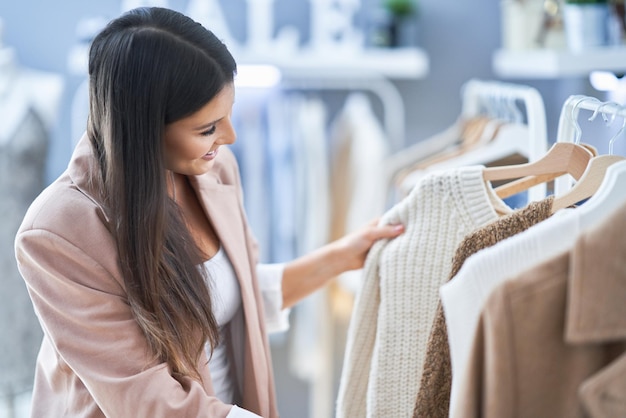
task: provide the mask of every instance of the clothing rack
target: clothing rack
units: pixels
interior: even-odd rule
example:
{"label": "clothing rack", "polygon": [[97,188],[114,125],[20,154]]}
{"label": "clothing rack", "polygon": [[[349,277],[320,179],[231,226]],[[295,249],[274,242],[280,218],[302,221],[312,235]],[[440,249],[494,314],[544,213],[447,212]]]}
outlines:
{"label": "clothing rack", "polygon": [[284,90],[296,90],[361,91],[371,93],[380,100],[383,110],[383,126],[393,151],[401,150],[405,141],[405,108],[403,99],[397,87],[385,76],[372,72],[347,72],[343,73],[335,70],[331,72],[319,71],[311,72],[300,70],[294,73],[287,73],[281,82],[280,87]]}
{"label": "clothing rack", "polygon": [[[471,79],[462,86],[462,115],[466,120],[483,114],[488,100],[506,102],[511,107],[510,111],[516,118],[521,116],[521,111],[516,102],[522,102],[525,113],[525,123],[529,129],[528,158],[529,162],[539,159],[548,150],[546,113],[543,99],[537,90],[529,86],[495,81],[487,81]],[[546,196],[546,184],[541,184],[529,190],[529,201],[540,200]],[[515,120],[511,122],[523,123],[523,120]]]}

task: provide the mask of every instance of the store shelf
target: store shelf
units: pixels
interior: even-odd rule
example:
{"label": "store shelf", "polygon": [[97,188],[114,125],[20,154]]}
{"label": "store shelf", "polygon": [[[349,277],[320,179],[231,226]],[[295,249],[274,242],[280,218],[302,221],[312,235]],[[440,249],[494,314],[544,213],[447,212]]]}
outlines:
{"label": "store shelf", "polygon": [[358,51],[331,51],[327,52],[307,51],[299,51],[293,54],[274,55],[268,54],[235,53],[235,58],[240,65],[251,64],[264,64],[277,66],[285,78],[308,78],[312,76],[319,78],[352,78],[374,74],[391,79],[417,79],[425,77],[429,70],[429,62],[427,54],[419,48],[401,48],[387,49],[377,48]]}
{"label": "store shelf", "polygon": [[546,79],[569,77],[587,76],[591,71],[602,70],[620,73],[626,72],[626,47],[606,47],[589,50],[579,53],[575,53],[564,50],[538,50],[520,51],[498,50],[493,54],[493,68],[496,75],[503,78]]}
{"label": "store shelf", "polygon": [[[421,48],[377,48],[358,51],[315,52],[311,51],[299,51],[292,54],[252,53],[233,53],[238,65],[273,65],[280,69],[283,77],[289,79],[304,79],[313,77],[317,78],[336,79],[367,78],[373,75],[390,79],[417,79],[425,77],[429,70],[429,60],[427,55]],[[68,66],[71,73],[82,75],[87,73],[88,45],[77,45],[71,49],[68,59]]]}

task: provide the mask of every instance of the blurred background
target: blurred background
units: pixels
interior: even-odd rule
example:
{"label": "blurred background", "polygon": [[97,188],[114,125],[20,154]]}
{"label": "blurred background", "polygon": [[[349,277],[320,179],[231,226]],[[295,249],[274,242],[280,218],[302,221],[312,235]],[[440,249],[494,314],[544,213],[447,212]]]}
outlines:
{"label": "blurred background", "polygon": [[[0,202],[0,293],[0,418],[28,417],[32,375],[41,332],[13,259],[13,238],[29,202],[48,184],[62,173],[85,126],[87,112],[86,51],[93,36],[109,20],[131,8],[144,5],[164,6],[184,12],[214,31],[232,51],[239,64],[235,118],[239,141],[232,147],[240,162],[250,220],[262,246],[263,262],[282,262],[323,244],[359,220],[356,214],[340,226],[334,225],[332,185],[345,177],[336,158],[346,137],[354,137],[354,147],[364,147],[381,159],[397,156],[453,126],[463,111],[464,86],[474,79],[528,86],[538,90],[545,106],[545,134],[548,142],[556,141],[562,108],[569,95],[586,95],[626,105],[624,27],[623,2],[592,1],[599,12],[582,12],[572,9],[584,2],[572,0],[241,0],[79,1],[1,0],[0,5]],[[272,336],[279,408],[284,417],[332,417],[354,289],[354,278],[346,277],[293,310],[291,330]],[[598,123],[584,128],[584,139],[604,154],[608,148],[608,138]],[[379,194],[368,215],[382,212],[389,203]],[[626,141],[618,137],[612,152],[626,156]],[[351,188],[370,188],[378,178],[362,178]],[[285,170],[306,170],[310,177],[290,177]],[[276,194],[260,192],[265,186],[277,190]]]}

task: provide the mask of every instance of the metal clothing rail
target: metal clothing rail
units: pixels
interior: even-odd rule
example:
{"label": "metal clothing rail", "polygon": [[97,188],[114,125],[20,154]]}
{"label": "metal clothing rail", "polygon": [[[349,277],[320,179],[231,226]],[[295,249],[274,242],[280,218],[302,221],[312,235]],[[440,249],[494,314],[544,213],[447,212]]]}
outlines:
{"label": "metal clothing rail", "polygon": [[371,93],[380,100],[383,110],[383,125],[393,151],[401,150],[405,141],[405,110],[403,98],[395,85],[386,77],[377,73],[365,72],[347,72],[343,74],[337,71],[328,72],[320,71],[310,72],[298,70],[300,71],[285,73],[279,87],[285,90],[312,90],[347,91],[362,91]]}

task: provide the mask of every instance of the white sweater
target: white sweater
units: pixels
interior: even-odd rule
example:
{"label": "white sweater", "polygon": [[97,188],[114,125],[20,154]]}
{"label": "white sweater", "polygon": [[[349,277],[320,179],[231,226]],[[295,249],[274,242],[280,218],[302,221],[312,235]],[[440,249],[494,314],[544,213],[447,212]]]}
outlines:
{"label": "white sweater", "polygon": [[454,251],[465,235],[477,228],[497,219],[494,203],[506,212],[511,212],[482,179],[482,166],[472,166],[431,173],[423,178],[405,198],[383,215],[381,224],[403,223],[406,232],[394,240],[381,240],[372,247],[365,263],[363,286],[358,294],[349,330],[337,406],[337,418],[370,417],[407,417],[412,415],[419,386],[428,338],[439,298],[439,288],[448,278]]}

